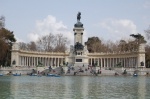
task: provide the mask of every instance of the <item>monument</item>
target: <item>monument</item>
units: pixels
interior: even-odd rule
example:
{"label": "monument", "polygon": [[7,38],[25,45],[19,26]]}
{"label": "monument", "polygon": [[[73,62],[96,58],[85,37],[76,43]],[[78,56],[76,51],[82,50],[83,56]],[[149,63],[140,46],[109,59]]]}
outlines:
{"label": "monument", "polygon": [[103,52],[89,53],[86,46],[83,41],[84,31],[84,26],[82,22],[81,21],[81,12],[78,12],[77,17],[77,21],[74,25],[73,29],[74,33],[74,41],[73,45],[70,46],[70,51],[66,50],[65,52],[44,52],[34,51],[24,50],[20,49],[19,44],[17,43],[13,43],[11,55],[11,66],[13,67],[30,68],[28,67],[37,68],[35,67],[39,65],[39,60],[43,65],[43,66],[47,67],[52,66],[50,67],[56,68],[60,66],[60,65],[64,67],[67,72],[68,67],[70,66],[75,67],[76,70],[82,66],[84,66],[85,67],[81,69],[87,69],[88,67],[89,66],[93,68],[94,67],[100,69],[98,68],[105,70],[105,69],[114,68],[119,65],[124,68],[145,68],[145,43],[140,44],[138,45],[138,49],[124,52],[118,51],[120,52]]}
{"label": "monument", "polygon": [[75,24],[73,29],[74,33],[74,47],[72,44],[70,47],[70,52],[69,56],[66,61],[68,61],[68,65],[71,66],[88,66],[88,58],[87,54],[88,54],[87,46],[85,44],[84,46],[83,40],[83,36],[84,32],[83,34],[84,30],[83,25],[80,20],[81,18],[81,12],[78,12],[77,17],[77,23]]}

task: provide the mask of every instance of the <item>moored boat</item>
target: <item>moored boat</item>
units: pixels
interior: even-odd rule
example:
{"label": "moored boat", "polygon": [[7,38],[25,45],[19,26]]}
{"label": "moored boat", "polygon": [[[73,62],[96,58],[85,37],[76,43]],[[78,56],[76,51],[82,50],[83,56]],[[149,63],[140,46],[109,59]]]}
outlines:
{"label": "moored boat", "polygon": [[37,76],[37,74],[30,74],[30,76]]}
{"label": "moored boat", "polygon": [[13,76],[21,76],[21,72],[20,74],[15,73],[17,74],[13,74]]}
{"label": "moored boat", "polygon": [[139,76],[135,73],[132,75],[135,77]]}
{"label": "moored boat", "polygon": [[60,75],[54,74],[47,74],[48,77],[60,77]]}

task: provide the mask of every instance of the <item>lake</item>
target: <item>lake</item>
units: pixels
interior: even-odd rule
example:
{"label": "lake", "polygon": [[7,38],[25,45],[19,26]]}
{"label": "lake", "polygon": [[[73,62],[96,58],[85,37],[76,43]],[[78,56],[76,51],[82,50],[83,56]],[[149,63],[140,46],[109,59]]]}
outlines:
{"label": "lake", "polygon": [[103,76],[99,77],[91,76],[72,76],[52,77],[48,77],[44,76],[40,77],[34,76],[3,76],[1,77],[0,78],[0,99],[150,99],[150,77],[141,76],[137,77],[127,76],[128,77],[118,76]]}

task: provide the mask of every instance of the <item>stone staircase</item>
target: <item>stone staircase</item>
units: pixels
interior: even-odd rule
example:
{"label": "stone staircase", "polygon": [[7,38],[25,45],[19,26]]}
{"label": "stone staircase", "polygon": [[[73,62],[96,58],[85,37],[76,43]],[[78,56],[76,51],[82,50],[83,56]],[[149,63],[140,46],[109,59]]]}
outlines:
{"label": "stone staircase", "polygon": [[92,68],[88,68],[88,66],[75,66],[73,67],[74,66],[70,67],[69,66],[68,70],[65,75],[66,75],[70,76],[68,75],[73,76],[71,75],[78,76],[86,76],[89,75],[87,76],[94,75],[96,74],[96,69]]}
{"label": "stone staircase", "polygon": [[43,75],[51,74],[55,74],[62,75],[63,73],[63,68],[61,67],[58,67],[50,69],[46,69],[40,73],[44,74]]}

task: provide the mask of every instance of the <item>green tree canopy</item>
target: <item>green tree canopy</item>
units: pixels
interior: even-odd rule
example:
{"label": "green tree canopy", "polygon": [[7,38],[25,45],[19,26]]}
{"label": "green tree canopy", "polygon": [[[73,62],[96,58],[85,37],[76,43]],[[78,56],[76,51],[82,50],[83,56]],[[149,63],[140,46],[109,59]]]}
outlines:
{"label": "green tree canopy", "polygon": [[101,44],[101,40],[97,37],[92,37],[88,38],[88,41],[84,43],[87,45],[87,50],[88,48],[89,52],[99,52]]}
{"label": "green tree canopy", "polygon": [[146,43],[146,41],[144,37],[143,35],[142,37],[142,35],[138,33],[139,34],[131,34],[130,36],[134,37],[137,42],[137,44]]}
{"label": "green tree canopy", "polygon": [[16,40],[14,37],[14,36],[13,32],[8,30],[4,28],[1,28],[0,31],[0,65],[7,66],[5,65],[10,66],[11,58],[11,52],[12,42],[15,42]]}

